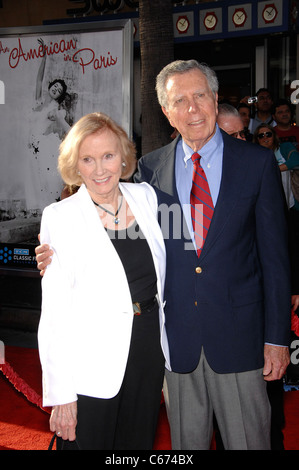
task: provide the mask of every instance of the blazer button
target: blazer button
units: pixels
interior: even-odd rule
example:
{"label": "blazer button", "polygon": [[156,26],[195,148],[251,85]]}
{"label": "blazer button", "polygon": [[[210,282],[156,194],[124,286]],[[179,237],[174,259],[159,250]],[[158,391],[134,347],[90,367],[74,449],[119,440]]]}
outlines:
{"label": "blazer button", "polygon": [[196,267],[195,271],[197,272],[195,273],[199,273],[197,274],[202,273],[202,268],[200,267]]}

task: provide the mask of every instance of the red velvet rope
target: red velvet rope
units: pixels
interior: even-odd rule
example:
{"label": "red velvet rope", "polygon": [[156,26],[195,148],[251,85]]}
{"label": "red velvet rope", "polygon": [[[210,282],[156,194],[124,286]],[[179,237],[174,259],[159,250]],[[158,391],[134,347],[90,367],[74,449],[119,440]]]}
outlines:
{"label": "red velvet rope", "polygon": [[295,336],[299,336],[299,318],[297,314],[292,309],[291,322],[291,330],[297,335]]}
{"label": "red velvet rope", "polygon": [[14,387],[18,391],[26,397],[28,401],[34,404],[49,414],[50,411],[42,407],[42,399],[23,379],[17,374],[9,363],[5,362],[4,364],[0,364],[0,369],[5,376]]}

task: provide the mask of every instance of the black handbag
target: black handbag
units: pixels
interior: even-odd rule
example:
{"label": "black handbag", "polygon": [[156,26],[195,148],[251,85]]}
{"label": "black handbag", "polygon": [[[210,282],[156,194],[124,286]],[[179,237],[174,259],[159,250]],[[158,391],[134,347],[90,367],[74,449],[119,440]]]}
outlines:
{"label": "black handbag", "polygon": [[77,440],[73,441],[64,440],[58,436],[57,435],[55,432],[51,439],[48,449],[49,450],[53,450],[53,446],[54,448],[54,444],[56,441],[56,449],[54,449],[55,450],[80,450]]}

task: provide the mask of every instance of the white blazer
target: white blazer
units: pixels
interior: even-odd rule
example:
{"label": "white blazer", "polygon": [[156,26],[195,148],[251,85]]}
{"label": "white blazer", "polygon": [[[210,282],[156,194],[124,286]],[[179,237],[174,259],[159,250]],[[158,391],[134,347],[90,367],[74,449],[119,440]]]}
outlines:
{"label": "white blazer", "polygon": [[[111,398],[117,394],[122,383],[127,362],[131,336],[133,315],[132,301],[125,272],[119,257],[102,224],[101,220],[85,186],[84,184],[75,195],[46,207],[43,213],[41,225],[41,242],[50,244],[54,252],[53,259],[42,280],[42,309],[38,333],[39,351],[43,374],[43,406],[69,403],[77,400],[77,394],[103,398]],[[166,367],[170,369],[168,344],[164,324],[163,300],[166,256],[163,238],[157,219],[157,199],[154,190],[147,184],[120,183],[120,188],[150,247],[156,271],[162,348],[166,359]]]}

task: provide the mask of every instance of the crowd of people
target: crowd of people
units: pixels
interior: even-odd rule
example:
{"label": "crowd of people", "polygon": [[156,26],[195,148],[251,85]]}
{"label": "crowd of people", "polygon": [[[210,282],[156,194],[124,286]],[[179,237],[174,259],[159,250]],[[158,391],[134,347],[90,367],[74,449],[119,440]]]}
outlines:
{"label": "crowd of people", "polygon": [[[298,290],[299,277],[297,272],[299,259],[299,201],[299,128],[296,124],[294,118],[295,107],[289,99],[281,98],[274,101],[269,90],[261,87],[256,93],[256,99],[254,103],[248,104],[248,97],[243,98],[236,107],[228,103],[220,103],[217,121],[219,127],[232,136],[266,147],[274,152],[280,172],[287,205],[291,253],[292,277],[292,288],[293,292]],[[297,297],[293,296],[292,302],[296,311],[299,304]]]}
{"label": "crowd of people", "polygon": [[[299,258],[299,145],[299,127],[295,122],[295,107],[289,99],[281,98],[273,100],[271,92],[265,88],[260,88],[256,94],[256,100],[253,104],[248,104],[248,97],[242,99],[236,108],[228,104],[220,104],[219,117],[223,114],[225,109],[228,109],[227,113],[236,114],[236,109],[242,121],[243,128],[239,135],[243,136],[244,139],[267,148],[274,152],[280,172],[286,201],[289,230],[292,274],[292,290],[293,294],[292,303],[295,311],[299,305],[298,288],[299,278],[298,274]],[[224,123],[218,117],[218,124],[225,130],[232,135],[238,136],[234,132],[241,129],[241,125],[240,121],[236,125],[236,118],[229,117],[229,121],[234,123],[235,127],[231,127],[232,131],[226,127],[228,123]]]}
{"label": "crowd of people", "polygon": [[[291,304],[295,307],[298,297],[296,276],[290,269],[288,226],[293,223],[286,213],[286,199],[280,176],[293,170],[298,153],[294,147],[283,150],[283,143],[268,142],[275,134],[265,121],[278,127],[285,119],[279,105],[269,116],[264,106],[269,100],[265,90],[258,92],[256,116],[249,116],[243,102],[237,110],[229,105],[218,103],[218,78],[211,68],[194,60],[177,60],[165,66],[157,76],[156,89],[161,109],[177,134],[169,144],[140,158],[134,173],[134,152],[124,131],[106,115],[96,113],[83,117],[72,128],[60,148],[59,169],[66,184],[80,188],[75,194],[44,209],[41,231],[41,245],[36,248],[38,266],[42,274],[42,310],[39,331],[39,347],[44,380],[43,395],[45,405],[53,407],[50,423],[51,429],[69,446],[75,443],[80,449],[152,449],[159,408],[159,397],[163,387],[173,450],[209,449],[216,426],[223,448],[234,450],[273,450],[273,426],[277,425],[281,433],[281,402],[274,406],[269,384],[280,384],[290,361],[289,350]],[[295,210],[297,200],[293,185],[289,186],[289,212]],[[174,215],[165,222],[161,208],[174,210]],[[134,174],[134,182],[121,182]]]}
{"label": "crowd of people", "polygon": [[[295,313],[299,305],[299,279],[298,275],[299,259],[298,253],[299,247],[299,207],[298,200],[299,194],[297,180],[299,176],[299,128],[294,122],[294,106],[286,99],[279,99],[274,103],[269,90],[262,88],[256,94],[256,101],[252,104],[248,104],[248,97],[244,98],[237,107],[227,103],[219,103],[217,122],[220,128],[234,137],[260,145],[273,151],[280,170],[285,197],[289,234],[290,260],[291,265],[292,307]],[[283,428],[284,424],[283,399],[283,379],[267,383],[267,391],[271,405],[272,416],[271,421],[271,449],[283,450]],[[223,446],[216,426],[216,439],[219,447]]]}

